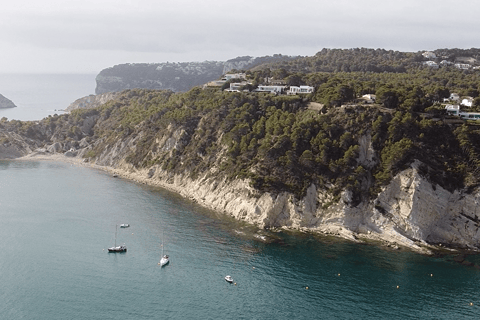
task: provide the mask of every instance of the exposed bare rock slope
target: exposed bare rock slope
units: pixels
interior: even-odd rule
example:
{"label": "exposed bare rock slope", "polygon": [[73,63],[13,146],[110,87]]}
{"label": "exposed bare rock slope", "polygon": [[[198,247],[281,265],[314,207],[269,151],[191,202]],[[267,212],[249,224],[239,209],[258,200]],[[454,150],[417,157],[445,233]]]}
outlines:
{"label": "exposed bare rock slope", "polygon": [[[459,166],[461,171],[435,169],[442,165],[462,161],[459,155],[466,147],[456,147],[454,133],[459,132],[466,145],[465,125],[455,132],[450,127],[439,122],[416,121],[411,115],[383,113],[374,108],[357,107],[332,109],[326,116],[309,109],[301,98],[268,96],[258,99],[256,95],[215,93],[193,90],[185,94],[139,90],[125,92],[99,108],[72,111],[68,114],[50,117],[38,122],[0,121],[0,159],[24,157],[29,159],[54,158],[100,167],[130,179],[171,189],[210,208],[263,228],[283,228],[325,233],[357,241],[376,240],[394,247],[403,246],[426,253],[434,246],[478,250],[480,220],[476,209],[480,197],[466,165]],[[385,134],[390,123],[392,133],[402,132],[397,140],[384,141],[379,133]],[[418,142],[414,140],[418,129],[421,124],[423,132]],[[441,161],[436,161],[435,147],[446,151],[438,156]],[[466,155],[474,159],[472,150]]]}

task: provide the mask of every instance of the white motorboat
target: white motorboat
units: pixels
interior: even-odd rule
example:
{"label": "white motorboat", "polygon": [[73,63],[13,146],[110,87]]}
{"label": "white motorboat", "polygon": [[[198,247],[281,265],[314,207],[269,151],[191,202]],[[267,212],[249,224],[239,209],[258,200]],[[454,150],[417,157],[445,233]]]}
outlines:
{"label": "white motorboat", "polygon": [[108,248],[108,251],[111,252],[125,252],[127,251],[127,247],[124,245],[119,245],[121,246],[116,246]]}
{"label": "white motorboat", "polygon": [[167,255],[163,255],[159,262],[159,265],[162,267],[167,264],[169,263],[169,256]]}
{"label": "white motorboat", "polygon": [[124,245],[117,246],[116,244],[117,234],[117,226],[116,224],[115,239],[115,245],[112,247],[108,248],[108,251],[111,252],[125,252],[127,251],[127,247]]}
{"label": "white motorboat", "polygon": [[228,276],[225,276],[225,280],[230,283],[233,283],[233,279],[230,275],[226,275]]}
{"label": "white motorboat", "polygon": [[120,224],[120,227],[123,228],[128,228],[129,226],[129,224]]}

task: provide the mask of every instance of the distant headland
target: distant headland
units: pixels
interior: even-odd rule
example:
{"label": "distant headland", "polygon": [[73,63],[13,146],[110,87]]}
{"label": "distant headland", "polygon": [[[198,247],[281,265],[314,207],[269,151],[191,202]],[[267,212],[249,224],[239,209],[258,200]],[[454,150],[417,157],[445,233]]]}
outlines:
{"label": "distant headland", "polygon": [[13,108],[17,106],[12,102],[12,101],[0,94],[0,109],[3,108]]}

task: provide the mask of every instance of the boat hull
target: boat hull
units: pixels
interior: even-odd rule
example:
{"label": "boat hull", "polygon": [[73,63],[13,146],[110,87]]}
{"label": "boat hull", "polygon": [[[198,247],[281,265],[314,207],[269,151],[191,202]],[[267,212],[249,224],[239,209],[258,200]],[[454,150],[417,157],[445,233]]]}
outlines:
{"label": "boat hull", "polygon": [[162,258],[159,263],[160,266],[163,266],[169,263],[169,260],[164,258]]}
{"label": "boat hull", "polygon": [[128,251],[126,250],[128,249],[124,246],[120,246],[118,247],[114,247],[108,248],[108,251],[111,252],[117,253],[117,252],[119,253]]}

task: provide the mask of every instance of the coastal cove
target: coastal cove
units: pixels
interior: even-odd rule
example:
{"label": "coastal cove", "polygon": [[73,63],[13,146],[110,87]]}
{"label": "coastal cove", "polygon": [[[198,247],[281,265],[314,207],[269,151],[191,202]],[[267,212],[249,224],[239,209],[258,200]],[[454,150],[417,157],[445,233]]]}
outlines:
{"label": "coastal cove", "polygon": [[[222,318],[251,319],[297,319],[380,318],[399,319],[412,318],[461,319],[474,318],[480,314],[480,301],[477,290],[480,274],[478,269],[454,262],[455,255],[436,257],[420,255],[410,251],[395,250],[301,232],[275,232],[263,231],[218,212],[210,210],[164,189],[113,177],[111,171],[98,170],[95,166],[66,158],[49,157],[48,161],[33,157],[0,162],[1,187],[0,212],[3,228],[1,236],[4,254],[0,264],[3,292],[0,313],[11,319],[37,318],[62,319],[69,318],[108,319],[156,319],[161,312],[171,319]],[[129,246],[126,254],[108,254],[106,248],[114,243],[115,224],[129,223],[130,227],[119,232],[118,241]],[[170,264],[162,269],[157,266],[161,251],[162,233],[165,233],[165,249],[171,258]],[[233,275],[236,285],[226,283],[223,277],[227,274]],[[478,263],[478,256],[468,256],[467,261]],[[260,236],[276,240],[266,243]]]}

